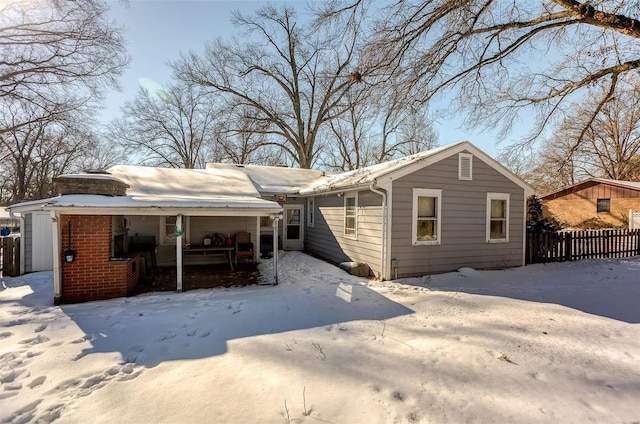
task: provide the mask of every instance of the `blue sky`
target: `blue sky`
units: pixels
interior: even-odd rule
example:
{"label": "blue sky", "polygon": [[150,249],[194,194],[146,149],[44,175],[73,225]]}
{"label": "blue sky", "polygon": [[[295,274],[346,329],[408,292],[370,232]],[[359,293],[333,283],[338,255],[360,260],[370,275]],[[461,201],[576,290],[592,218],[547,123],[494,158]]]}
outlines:
{"label": "blue sky", "polygon": [[[167,62],[178,58],[181,51],[200,50],[207,41],[219,37],[230,37],[237,33],[230,21],[230,12],[237,9],[249,14],[267,2],[261,1],[238,0],[234,1],[212,0],[129,0],[128,4],[114,0],[110,0],[112,18],[120,25],[125,27],[128,51],[131,57],[131,63],[121,79],[122,91],[109,93],[106,99],[105,108],[99,116],[101,121],[106,122],[118,116],[125,102],[134,98],[141,84],[149,86],[166,84],[170,82],[171,72]],[[469,140],[490,155],[495,156],[498,148],[507,144],[496,145],[496,137],[489,133],[476,133],[460,129],[461,117],[449,116],[438,121],[435,126],[440,135],[440,144],[446,144],[462,140]],[[302,9],[306,3],[302,0],[289,0],[287,4],[299,5]],[[281,1],[272,1],[271,4],[285,3]]]}

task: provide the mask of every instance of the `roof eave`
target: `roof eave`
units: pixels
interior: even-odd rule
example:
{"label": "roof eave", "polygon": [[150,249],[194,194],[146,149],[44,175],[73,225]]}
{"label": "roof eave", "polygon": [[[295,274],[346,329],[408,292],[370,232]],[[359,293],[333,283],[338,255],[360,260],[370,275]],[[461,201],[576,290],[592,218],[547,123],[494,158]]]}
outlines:
{"label": "roof eave", "polygon": [[45,205],[42,210],[54,211],[61,214],[88,215],[94,215],[98,214],[109,215],[127,215],[156,216],[175,215],[179,214],[187,216],[265,216],[282,212],[282,207],[252,207],[254,208],[230,207],[223,208],[217,207],[184,207],[162,206],[131,207],[77,206],[67,206]]}

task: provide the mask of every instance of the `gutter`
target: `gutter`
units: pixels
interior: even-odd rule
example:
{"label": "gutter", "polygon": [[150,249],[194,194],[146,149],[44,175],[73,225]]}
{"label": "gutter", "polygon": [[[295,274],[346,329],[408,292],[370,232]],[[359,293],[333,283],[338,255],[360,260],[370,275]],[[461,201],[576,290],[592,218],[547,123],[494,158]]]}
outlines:
{"label": "gutter", "polygon": [[369,186],[369,190],[377,194],[381,195],[383,199],[382,204],[383,222],[382,229],[381,252],[381,275],[383,280],[387,278],[386,271],[387,265],[388,248],[387,244],[388,238],[388,201],[387,190],[384,191],[376,186],[377,182],[375,179]]}
{"label": "gutter", "polygon": [[304,197],[315,196],[320,196],[331,195],[348,192],[361,190],[362,189],[369,189],[376,184],[375,180],[373,183],[367,184],[361,184],[350,186],[346,186],[339,188],[334,188],[326,190],[311,191],[305,190],[300,190],[299,195]]}

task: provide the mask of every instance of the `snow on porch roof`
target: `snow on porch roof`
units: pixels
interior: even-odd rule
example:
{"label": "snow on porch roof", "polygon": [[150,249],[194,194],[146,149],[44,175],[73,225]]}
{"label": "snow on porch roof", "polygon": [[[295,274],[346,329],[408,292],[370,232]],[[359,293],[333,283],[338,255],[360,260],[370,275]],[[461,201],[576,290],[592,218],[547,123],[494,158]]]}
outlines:
{"label": "snow on porch roof", "polygon": [[86,211],[104,210],[130,212],[135,210],[138,214],[161,215],[169,211],[178,211],[191,212],[203,215],[237,214],[239,212],[244,212],[249,215],[277,213],[281,211],[280,205],[274,202],[248,196],[212,196],[208,198],[194,197],[142,196],[112,196],[81,194],[64,195],[49,199],[41,208],[45,210],[70,209],[82,209]]}
{"label": "snow on porch roof", "polygon": [[261,193],[296,194],[305,187],[324,180],[335,173],[326,171],[275,166],[246,165],[223,163],[207,163],[206,166],[207,171],[216,172],[224,172],[237,171],[245,173],[254,184],[257,190]]}
{"label": "snow on porch roof", "polygon": [[169,210],[196,213],[202,215],[219,215],[232,214],[263,215],[281,212],[282,208],[278,203],[262,199],[250,179],[242,172],[233,169],[223,170],[203,170],[158,168],[138,166],[119,165],[108,169],[106,174],[77,174],[64,176],[103,179],[118,179],[129,185],[126,196],[109,196],[89,194],[68,194],[48,199],[12,205],[9,209],[22,210],[73,210],[77,212],[102,211],[110,213],[135,211],[139,214],[161,214]]}

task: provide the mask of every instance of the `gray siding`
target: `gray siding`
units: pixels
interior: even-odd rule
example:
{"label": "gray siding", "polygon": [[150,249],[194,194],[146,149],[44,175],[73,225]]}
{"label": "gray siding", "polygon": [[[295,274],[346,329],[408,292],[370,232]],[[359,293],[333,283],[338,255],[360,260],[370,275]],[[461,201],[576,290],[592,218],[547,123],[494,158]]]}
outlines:
{"label": "gray siding", "polygon": [[[525,200],[523,189],[474,155],[473,162],[473,181],[462,181],[458,179],[458,155],[453,156],[394,181],[392,192],[392,236],[391,257],[396,259],[397,269],[391,270],[393,278],[395,271],[398,277],[419,275],[456,270],[461,267],[484,268],[501,268],[523,265],[523,237]],[[412,246],[412,216],[413,188],[442,189],[441,222],[441,245]],[[509,228],[509,243],[486,243],[486,202],[488,192],[510,193]]]}
{"label": "gray siding", "polygon": [[348,238],[344,236],[344,198],[336,195],[319,196],[315,197],[315,224],[313,228],[305,228],[306,239],[305,244],[307,250],[316,255],[336,263],[348,261],[363,262],[369,265],[376,275],[380,272],[381,258],[382,204],[382,196],[369,191],[359,191],[358,196],[357,221],[357,239]]}

